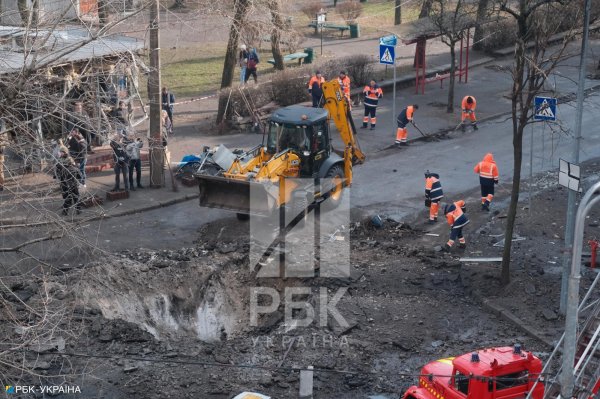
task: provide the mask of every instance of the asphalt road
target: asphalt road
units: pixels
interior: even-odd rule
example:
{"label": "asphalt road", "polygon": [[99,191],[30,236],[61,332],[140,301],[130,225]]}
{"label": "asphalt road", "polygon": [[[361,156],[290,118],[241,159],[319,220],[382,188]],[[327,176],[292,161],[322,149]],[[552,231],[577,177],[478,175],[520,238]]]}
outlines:
{"label": "asphalt road", "polygon": [[[456,132],[447,139],[435,142],[417,142],[406,148],[385,150],[371,155],[365,164],[355,168],[354,183],[350,191],[352,206],[364,209],[368,212],[379,212],[404,216],[422,208],[422,198],[424,187],[423,172],[428,169],[440,173],[447,200],[456,199],[456,195],[478,187],[478,177],[473,172],[473,166],[488,152],[493,152],[499,167],[501,181],[509,181],[512,175],[512,140],[511,121],[504,118],[481,124],[480,131]],[[101,248],[116,250],[142,247],[158,249],[188,246],[197,238],[197,231],[203,224],[224,217],[236,217],[230,213],[218,210],[199,208],[196,199],[165,208],[136,215],[127,216],[91,224],[88,229],[95,232],[95,242]],[[524,143],[523,176],[529,176],[529,146],[532,129],[534,133],[534,173],[558,167],[558,158],[570,159],[574,139],[563,133],[553,132],[550,127],[537,124],[526,128]],[[600,156],[600,132],[595,128],[600,122],[600,96],[592,95],[586,99],[583,126],[581,161]],[[571,114],[572,103],[559,106],[559,114]],[[496,198],[500,201],[508,197],[508,192],[498,192]],[[571,128],[572,121],[564,121],[562,127]],[[245,135],[243,139],[256,141],[257,137]],[[522,185],[522,190],[526,192],[526,185]]]}

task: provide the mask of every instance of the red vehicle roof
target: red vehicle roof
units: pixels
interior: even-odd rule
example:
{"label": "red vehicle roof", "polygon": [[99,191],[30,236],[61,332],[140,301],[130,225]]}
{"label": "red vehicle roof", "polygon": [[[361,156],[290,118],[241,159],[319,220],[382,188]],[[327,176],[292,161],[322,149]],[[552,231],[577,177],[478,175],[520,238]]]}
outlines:
{"label": "red vehicle roof", "polygon": [[[476,375],[489,376],[503,374],[515,368],[519,369],[523,368],[523,363],[527,363],[533,359],[533,354],[522,349],[520,354],[515,354],[513,347],[497,347],[470,352],[457,357],[453,360],[453,364],[459,369],[466,370]],[[472,353],[477,353],[479,357],[479,362],[472,362]]]}

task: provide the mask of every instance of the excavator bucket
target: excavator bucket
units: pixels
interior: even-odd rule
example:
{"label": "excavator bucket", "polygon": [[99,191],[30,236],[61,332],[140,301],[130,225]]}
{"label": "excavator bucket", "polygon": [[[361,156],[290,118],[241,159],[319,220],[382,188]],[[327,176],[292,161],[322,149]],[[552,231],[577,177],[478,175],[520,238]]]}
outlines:
{"label": "excavator bucket", "polygon": [[196,175],[199,185],[199,205],[205,207],[219,208],[245,214],[266,215],[270,214],[277,206],[278,189],[277,185],[268,183],[260,183],[224,178],[225,177],[202,175]]}

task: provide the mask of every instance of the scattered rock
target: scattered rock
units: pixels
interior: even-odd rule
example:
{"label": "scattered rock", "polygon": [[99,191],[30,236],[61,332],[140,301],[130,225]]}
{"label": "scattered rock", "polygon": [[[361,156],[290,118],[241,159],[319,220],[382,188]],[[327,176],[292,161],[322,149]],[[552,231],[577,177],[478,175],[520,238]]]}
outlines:
{"label": "scattered rock", "polygon": [[215,354],[214,357],[215,362],[223,364],[229,364],[229,360],[224,356],[219,354]]}
{"label": "scattered rock", "polygon": [[138,370],[138,367],[134,365],[131,364],[129,365],[124,366],[123,371],[126,373],[130,373],[135,371]]}
{"label": "scattered rock", "polygon": [[557,320],[558,319],[558,315],[553,311],[547,308],[542,310],[542,315],[544,318],[545,319],[549,321]]}
{"label": "scattered rock", "polygon": [[534,295],[536,292],[536,290],[535,285],[530,283],[531,284],[527,284],[527,286],[525,288],[525,292],[530,295]]}
{"label": "scattered rock", "polygon": [[443,346],[444,344],[444,342],[440,340],[436,340],[431,343],[431,345],[433,348],[437,348]]}

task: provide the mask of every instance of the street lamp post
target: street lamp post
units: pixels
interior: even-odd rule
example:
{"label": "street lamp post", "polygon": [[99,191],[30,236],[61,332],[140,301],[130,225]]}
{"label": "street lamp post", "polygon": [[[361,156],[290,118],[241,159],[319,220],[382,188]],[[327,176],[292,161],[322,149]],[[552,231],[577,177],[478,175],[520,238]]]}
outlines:
{"label": "street lamp post", "polygon": [[323,27],[325,23],[326,17],[326,13],[322,7],[319,12],[317,14],[317,26],[320,31],[320,54],[323,55]]}

